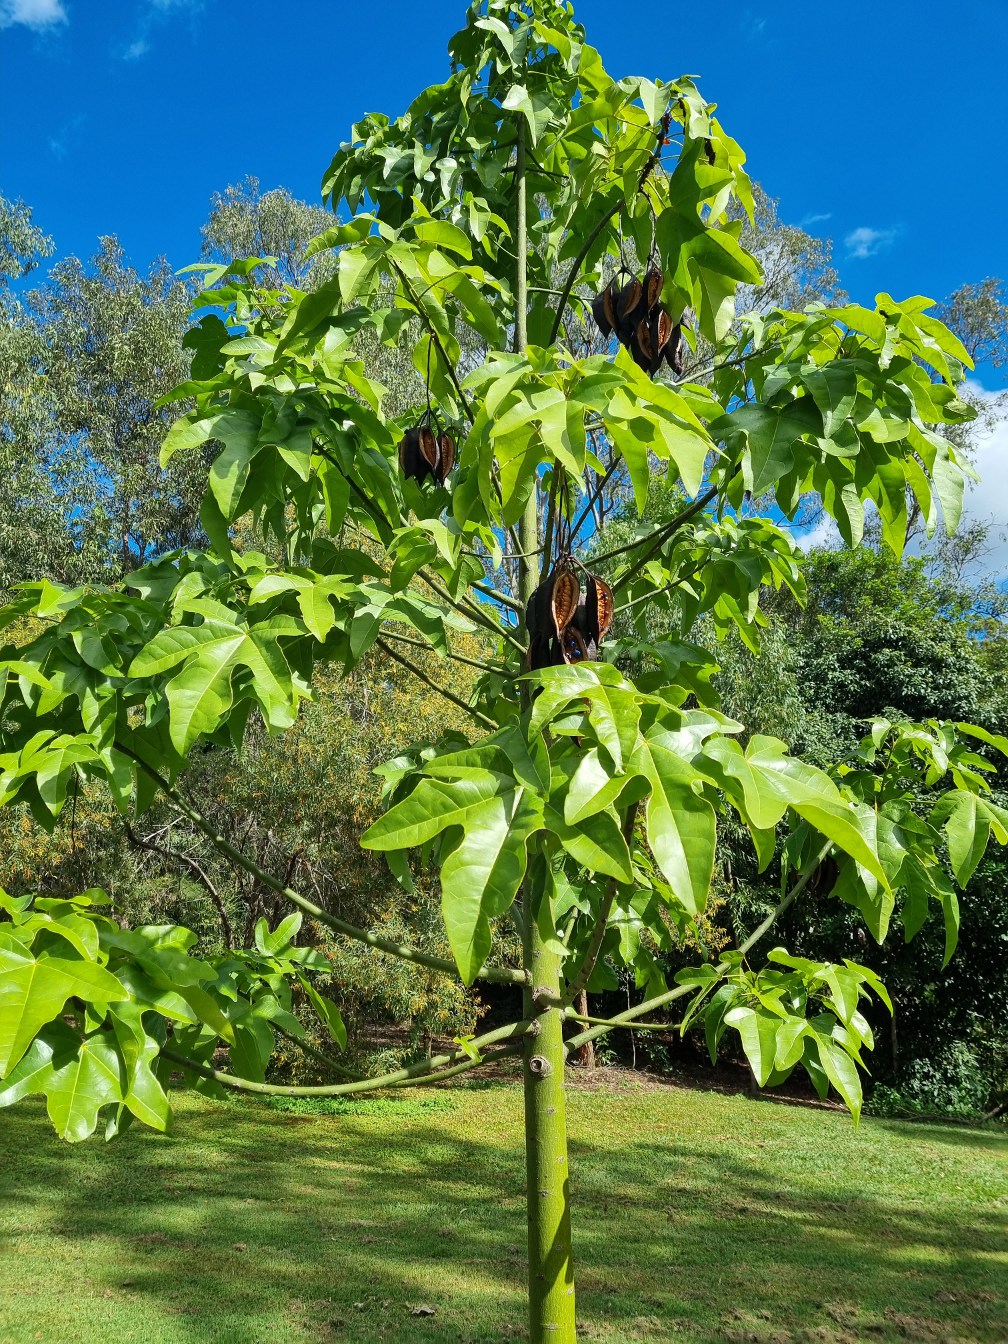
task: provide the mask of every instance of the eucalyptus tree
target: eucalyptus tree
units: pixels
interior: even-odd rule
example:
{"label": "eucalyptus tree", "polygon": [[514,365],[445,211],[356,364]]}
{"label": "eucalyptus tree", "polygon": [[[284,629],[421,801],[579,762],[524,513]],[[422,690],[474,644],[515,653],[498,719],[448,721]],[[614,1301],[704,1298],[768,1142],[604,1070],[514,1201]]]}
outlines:
{"label": "eucalyptus tree", "polygon": [[[364,116],[325,172],[324,195],[352,215],[312,245],[336,253],[332,279],[278,307],[256,290],[255,262],[209,269],[186,394],[196,403],[169,431],[161,455],[168,464],[216,445],[200,516],[211,547],[157,557],[118,588],[75,590],[32,584],[5,610],[0,797],[51,821],[81,773],[104,778],[123,813],[141,813],[160,795],[233,862],[293,907],[275,930],[262,921],[250,952],[198,958],[185,928],[120,928],[93,892],[62,902],[7,898],[0,938],[0,1102],[42,1092],[58,1132],[72,1139],[137,1118],[165,1127],[170,1069],[217,1089],[333,1096],[446,1078],[519,1051],[524,1062],[531,1340],[575,1338],[564,1084],[565,1050],[685,999],[684,1024],[702,1015],[711,1049],[736,1032],[762,1085],[802,1067],[859,1113],[862,1052],[873,1044],[860,1000],[886,990],[869,968],[754,951],[829,856],[838,898],[855,904],[880,940],[898,908],[911,934],[932,900],[945,913],[948,956],[957,936],[956,894],[993,836],[1008,841],[1008,817],[986,794],[987,755],[1008,742],[967,725],[878,723],[866,740],[859,770],[830,774],[791,757],[783,740],[754,734],[720,712],[710,686],[714,655],[684,640],[698,614],[757,643],[762,588],[803,589],[792,542],[770,520],[737,517],[746,495],[772,489],[786,512],[811,488],[850,534],[872,500],[889,544],[903,547],[908,484],[928,519],[954,527],[965,473],[955,448],[929,426],[969,418],[955,391],[968,355],[921,299],[737,315],[736,290],[761,280],[729,209],[753,206],[742,152],[691,80],[611,79],[566,4],[476,3],[450,44],[451,70],[398,117]],[[409,884],[411,858],[438,871],[450,960],[353,925],[262,868],[190,801],[183,778],[188,758],[214,741],[240,745],[253,713],[276,733],[293,724],[320,660],[351,669],[368,650],[417,674],[465,715],[471,730],[408,746],[383,768],[388,809],[361,837]],[[389,1076],[285,1088],[265,1080],[277,1032],[303,1037],[302,1013],[315,1012],[338,1044],[344,1029],[324,960],[301,933],[303,915],[371,948],[451,975],[522,987],[523,1017]],[[761,868],[783,847],[781,900],[741,946],[665,984],[656,952],[689,931],[709,896],[718,823],[734,814],[745,825]],[[574,550],[584,469],[599,425],[628,472],[641,524],[587,567]],[[613,1018],[587,1022],[570,1007],[605,957],[632,966],[644,1000]],[[423,396],[391,418],[360,335],[391,347],[409,335]],[[563,340],[565,313],[582,285],[610,342],[606,354],[576,354]],[[473,697],[460,696],[451,671],[460,633],[479,630],[494,641]],[[707,382],[680,375],[681,342],[701,337],[715,348]],[[656,476],[684,498],[675,516],[655,524],[645,514]],[[652,641],[649,609],[674,589],[682,624]],[[500,964],[493,942],[503,923],[521,930],[521,964]],[[271,538],[270,556],[238,544],[248,517]],[[423,671],[417,648],[443,655],[443,676]],[[911,805],[918,777],[933,793],[923,817]],[[518,595],[492,580],[516,560]],[[607,641],[618,608],[631,633]],[[222,1043],[231,1051],[227,1070],[211,1058]]]}
{"label": "eucalyptus tree", "polygon": [[264,265],[264,279],[273,284],[308,290],[313,288],[331,273],[332,268],[325,254],[310,254],[310,241],[333,222],[324,207],[298,199],[284,186],[262,191],[259,179],[249,175],[240,183],[230,184],[211,198],[209,217],[202,228],[204,260],[212,262],[252,256],[273,259]]}

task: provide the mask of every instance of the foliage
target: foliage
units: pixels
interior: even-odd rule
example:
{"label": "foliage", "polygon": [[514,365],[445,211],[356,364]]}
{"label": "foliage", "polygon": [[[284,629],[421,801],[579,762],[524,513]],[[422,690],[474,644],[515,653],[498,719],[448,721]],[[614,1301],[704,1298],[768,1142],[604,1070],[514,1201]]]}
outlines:
{"label": "foliage", "polygon": [[263,192],[257,177],[247,176],[241,183],[229,185],[212,197],[209,216],[202,229],[204,261],[229,263],[236,258],[250,257],[275,258],[264,269],[264,280],[271,287],[289,286],[304,290],[316,289],[328,276],[332,269],[325,256],[308,256],[309,242],[331,224],[331,215],[323,208],[297,199],[283,186]]}
{"label": "foliage", "polygon": [[964,1041],[952,1041],[937,1057],[914,1059],[905,1071],[899,1089],[880,1084],[873,1091],[870,1104],[871,1113],[882,1116],[905,1114],[961,1116],[967,1118],[979,1118],[984,1115],[990,1095],[989,1079],[975,1054]]}
{"label": "foliage", "polygon": [[[870,967],[773,951],[766,965],[750,966],[745,955],[832,857],[838,895],[883,939],[902,892],[904,931],[913,934],[933,902],[942,909],[949,957],[958,928],[957,895],[993,839],[1008,842],[1008,815],[990,795],[984,751],[1006,752],[1008,741],[967,723],[876,722],[853,764],[819,768],[719,712],[710,653],[686,641],[698,617],[758,649],[764,588],[805,598],[795,549],[780,525],[744,515],[746,501],[771,493],[789,518],[814,490],[850,545],[860,541],[870,505],[890,549],[903,550],[912,506],[930,534],[957,526],[969,465],[942,428],[974,417],[957,392],[970,356],[921,298],[737,313],[737,291],[762,283],[761,268],[738,240],[754,204],[742,152],[691,80],[611,79],[565,4],[475,4],[449,46],[451,72],[394,120],[373,113],[358,123],[324,175],[325,198],[354,212],[311,244],[311,256],[333,251],[333,275],[310,293],[275,284],[258,259],[204,266],[189,376],[172,395],[188,407],[166,435],[160,461],[173,472],[210,475],[198,518],[211,546],[156,556],[115,589],[26,584],[1,619],[32,631],[0,654],[0,802],[26,805],[42,825],[55,821],[81,777],[105,781],[121,813],[141,817],[159,795],[231,861],[296,910],[384,953],[462,978],[523,986],[524,1017],[383,1078],[319,1087],[325,1095],[450,1076],[522,1048],[526,1057],[531,1339],[575,1337],[563,1104],[564,1020],[613,954],[648,991],[644,1003],[574,1035],[570,1047],[682,997],[715,1048],[724,1030],[736,1032],[761,1084],[802,1065],[823,1092],[831,1084],[858,1116],[862,1051],[873,1043],[861,999],[887,992]],[[310,980],[329,963],[290,943],[299,915],[257,924],[256,952],[199,962],[186,931],[117,933],[88,906],[50,913],[44,904],[8,902],[5,1099],[45,1089],[60,1130],[75,1138],[94,1127],[100,1106],[130,1107],[139,1060],[179,1061],[200,1082],[263,1092],[277,1024],[297,1037],[293,981],[341,1044],[339,1009]],[[362,837],[410,887],[410,851],[437,870],[451,961],[353,925],[241,851],[184,791],[189,759],[213,748],[241,749],[253,721],[273,735],[293,727],[323,663],[351,673],[367,655],[409,670],[468,720],[411,745],[383,768],[388,807]],[[607,662],[583,659],[530,670],[521,623],[560,569],[572,571],[580,483],[606,471],[590,431],[601,434],[625,465],[640,521],[624,543],[594,552],[622,606],[623,635]],[[715,348],[707,379],[651,377],[631,355],[640,333],[612,354],[570,351],[560,333],[575,283],[595,293],[626,260],[624,235],[649,266],[647,310]],[[667,984],[655,952],[704,914],[711,888],[719,822],[731,814],[745,827],[760,872],[783,850],[781,902],[746,942]],[[425,390],[410,406],[386,397],[369,349],[407,350]],[[79,1120],[61,1122],[64,1068],[84,1070],[97,1052],[104,1072]],[[471,698],[413,661],[413,648],[482,672]],[[458,445],[455,469],[422,478],[399,445]],[[500,966],[490,954],[503,916],[523,933],[522,967]],[[191,1016],[133,981],[167,974],[167,958]],[[665,523],[646,516],[655,470],[681,508]],[[61,1016],[76,983],[93,986],[73,1039]],[[123,562],[146,555],[145,534],[123,531]],[[493,637],[486,660],[458,651],[478,630]],[[71,943],[59,969],[38,937]],[[218,1041],[229,1047],[230,1072],[208,1062]],[[919,786],[935,793],[923,818],[913,808]],[[133,1012],[133,1038],[115,1032],[122,1011]]]}
{"label": "foliage", "polygon": [[116,238],[106,237],[89,264],[72,257],[57,261],[46,280],[5,317],[3,343],[8,362],[2,418],[7,451],[18,466],[5,523],[8,539],[0,579],[3,584],[49,575],[66,582],[113,581],[142,564],[158,548],[183,546],[201,538],[197,509],[205,480],[205,465],[195,458],[162,472],[157,453],[173,413],[158,406],[158,398],[186,377],[189,359],[180,342],[186,323],[191,289],[173,277],[163,260],[142,276],[128,263]]}

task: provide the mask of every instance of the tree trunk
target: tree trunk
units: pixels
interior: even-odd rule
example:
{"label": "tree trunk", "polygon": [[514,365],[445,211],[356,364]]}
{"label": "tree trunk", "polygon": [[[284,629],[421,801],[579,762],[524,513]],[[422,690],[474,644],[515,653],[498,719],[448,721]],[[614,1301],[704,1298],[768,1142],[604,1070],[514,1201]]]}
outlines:
{"label": "tree trunk", "polygon": [[[565,1112],[563,1018],[558,1008],[545,1007],[538,1012],[524,1048],[524,1086],[527,1176],[530,1344],[575,1344],[576,1334]],[[545,949],[530,908],[526,913],[526,965],[532,976],[533,1013],[541,1006],[543,993],[556,997],[560,992],[559,959]]]}
{"label": "tree trunk", "polygon": [[[565,1056],[562,1013],[547,1003],[561,998],[560,959],[545,949],[536,918],[538,893],[534,890],[535,852],[530,852],[523,899],[524,964],[531,980],[526,995],[526,1017],[534,1018],[534,1027],[524,1041],[524,1095],[526,1136],[530,1344],[576,1344],[575,1302],[571,1245],[564,1084]],[[523,353],[527,344],[527,198],[525,168],[525,120],[520,113],[516,125],[515,220],[516,271],[514,348]],[[537,491],[533,490],[519,523],[519,586],[522,603],[527,605],[539,582],[539,530]]]}
{"label": "tree trunk", "polygon": [[[589,1040],[579,1047],[577,1056],[578,1064],[587,1070],[594,1070],[596,1066],[594,1040]],[[582,990],[576,998],[576,1011],[583,1017],[588,1017],[588,998],[586,990]]]}

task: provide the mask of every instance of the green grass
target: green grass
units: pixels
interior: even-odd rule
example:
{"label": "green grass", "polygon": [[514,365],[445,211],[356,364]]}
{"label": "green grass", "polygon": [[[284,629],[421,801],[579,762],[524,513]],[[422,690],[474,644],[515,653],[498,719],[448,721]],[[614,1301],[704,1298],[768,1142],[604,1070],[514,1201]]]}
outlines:
{"label": "green grass", "polygon": [[[215,1104],[191,1095],[178,1096],[176,1132],[166,1139],[134,1128],[118,1141],[69,1148],[57,1142],[34,1104],[0,1112],[0,1343],[284,1344],[288,1341],[504,1341],[523,1337],[524,1220],[521,1094],[516,1086],[497,1084],[331,1107],[310,1115],[259,1104]],[[717,1340],[849,1344],[866,1340],[1002,1341],[1008,1338],[1007,1141],[1001,1133],[866,1119],[857,1131],[843,1114],[671,1088],[571,1093],[571,1157],[581,1337],[609,1343]],[[435,1307],[433,1317],[410,1315],[418,1303]]]}

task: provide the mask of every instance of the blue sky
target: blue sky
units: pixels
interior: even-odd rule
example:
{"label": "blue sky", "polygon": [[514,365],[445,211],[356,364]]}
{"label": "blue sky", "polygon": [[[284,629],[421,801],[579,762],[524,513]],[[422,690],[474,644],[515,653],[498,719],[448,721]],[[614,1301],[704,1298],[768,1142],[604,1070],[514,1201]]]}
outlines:
{"label": "blue sky", "polygon": [[[329,157],[363,111],[400,112],[419,89],[446,73],[446,39],[461,24],[465,5],[442,0],[351,4],[306,0],[0,0],[0,193],[27,201],[61,253],[91,254],[101,233],[116,232],[138,266],[163,253],[177,267],[198,259],[199,233],[212,193],[250,173],[315,201]],[[1008,273],[1008,175],[1006,171],[1008,3],[979,0],[955,8],[928,0],[806,6],[768,0],[761,4],[674,5],[665,0],[581,0],[576,11],[611,73],[671,77],[692,72],[748,154],[750,171],[780,203],[781,217],[831,237],[843,284],[856,299],[872,301],[878,290],[940,298],[961,283]],[[1000,433],[986,451],[999,476],[985,497],[1008,523],[1008,433]],[[1008,379],[984,368],[979,375],[988,389],[1004,387]]]}

